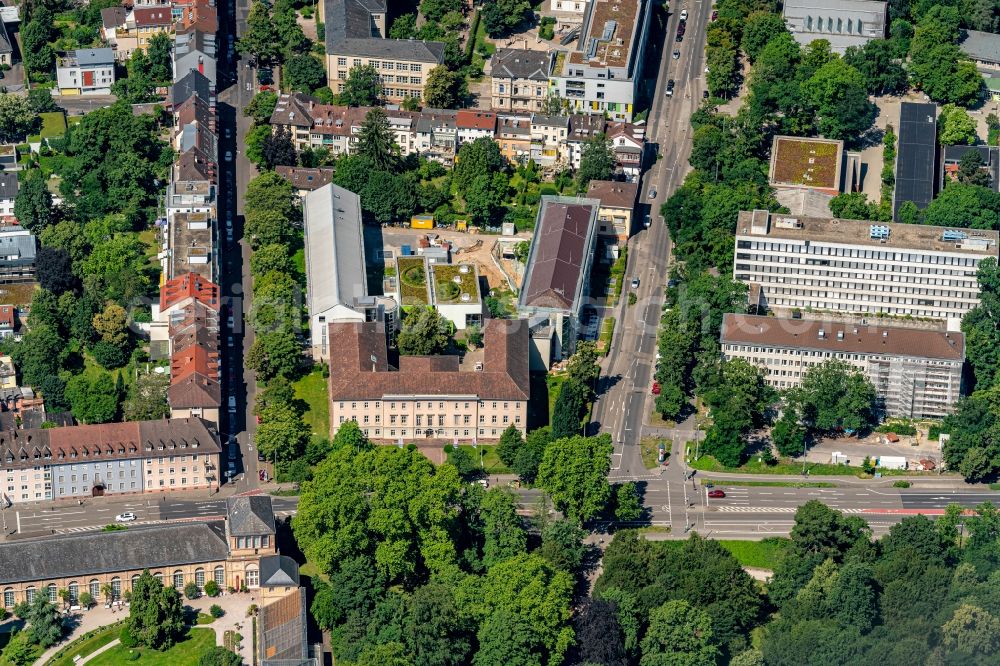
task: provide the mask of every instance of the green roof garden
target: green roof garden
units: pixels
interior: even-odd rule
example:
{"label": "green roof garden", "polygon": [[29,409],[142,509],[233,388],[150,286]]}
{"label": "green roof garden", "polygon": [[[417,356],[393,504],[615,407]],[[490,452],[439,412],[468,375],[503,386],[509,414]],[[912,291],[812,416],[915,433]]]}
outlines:
{"label": "green roof garden", "polygon": [[430,305],[427,275],[427,266],[423,257],[408,256],[397,258],[397,279],[402,306],[425,305]]}
{"label": "green roof garden", "polygon": [[[464,302],[479,302],[479,296],[477,272],[471,264],[436,264],[431,267],[435,300],[438,304],[452,304]],[[467,299],[462,298],[462,294],[469,294]]]}

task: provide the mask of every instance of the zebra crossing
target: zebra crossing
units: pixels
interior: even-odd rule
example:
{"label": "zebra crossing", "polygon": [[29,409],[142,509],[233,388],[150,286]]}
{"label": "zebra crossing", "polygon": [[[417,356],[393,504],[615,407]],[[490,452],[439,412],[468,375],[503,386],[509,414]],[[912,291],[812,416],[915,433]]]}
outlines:
{"label": "zebra crossing", "polygon": [[[711,508],[712,512],[735,513],[784,513],[793,514],[797,511],[799,507],[770,507],[748,506],[720,505],[716,505]],[[864,513],[864,509],[856,508],[836,509],[843,514],[859,514]]]}

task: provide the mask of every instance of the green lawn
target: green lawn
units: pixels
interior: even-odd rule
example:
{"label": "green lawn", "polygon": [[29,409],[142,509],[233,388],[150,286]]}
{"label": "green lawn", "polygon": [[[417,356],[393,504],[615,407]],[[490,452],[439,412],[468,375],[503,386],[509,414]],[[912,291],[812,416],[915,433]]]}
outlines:
{"label": "green lawn", "polygon": [[554,407],[562,384],[567,380],[568,376],[564,374],[550,374],[546,376],[546,382],[548,389],[548,410],[549,420],[548,424],[551,425],[551,419],[554,412]]}
{"label": "green lawn", "polygon": [[[698,470],[712,472],[726,472],[789,475],[801,475],[803,470],[803,464],[790,459],[781,459],[777,464],[771,465],[759,462],[755,458],[738,468],[726,468],[713,457],[708,455],[702,455],[699,459],[691,461],[690,466]],[[854,476],[871,478],[862,472],[861,468],[842,465],[815,463],[807,463],[806,468],[811,475],[831,475]],[[688,445],[694,448],[693,441]],[[900,470],[904,473],[908,472]]]}
{"label": "green lawn", "polygon": [[773,570],[784,556],[792,542],[786,538],[773,537],[759,541],[721,540],[718,542],[725,548],[739,561],[742,566]]}
{"label": "green lawn", "polygon": [[701,479],[701,485],[706,486],[710,484],[712,485],[766,487],[782,487],[805,488],[831,488],[836,487],[836,484],[828,482],[806,482],[784,481],[749,481],[710,479]]}
{"label": "green lawn", "polygon": [[[210,649],[216,645],[216,635],[213,629],[189,629],[185,639],[168,650],[162,652],[141,648],[130,650],[119,645],[99,655],[88,663],[94,666],[118,666],[122,664],[130,663],[139,666],[197,666],[200,657]],[[132,651],[140,652],[140,657],[134,660],[129,658]]]}
{"label": "green lawn", "polygon": [[313,371],[294,383],[295,396],[308,404],[308,408],[303,417],[314,433],[325,437],[329,437],[329,410],[327,381],[323,376],[322,367],[315,367]]}
{"label": "green lawn", "polygon": [[644,465],[648,469],[656,469],[659,467],[658,456],[658,446],[661,441],[667,446],[667,455],[669,456],[670,452],[669,447],[669,441],[654,437],[642,437],[640,443],[641,451],[641,455]]}
{"label": "green lawn", "polygon": [[47,666],[71,666],[75,663],[74,657],[78,656],[85,657],[105,645],[118,638],[121,627],[120,622],[104,628],[87,638],[79,639],[62,649],[56,658],[48,662]]}
{"label": "green lawn", "polygon": [[477,461],[482,454],[482,466],[487,474],[507,474],[512,472],[502,463],[497,455],[495,445],[479,445],[478,448],[473,448],[472,445],[459,445],[458,449],[464,449]]}

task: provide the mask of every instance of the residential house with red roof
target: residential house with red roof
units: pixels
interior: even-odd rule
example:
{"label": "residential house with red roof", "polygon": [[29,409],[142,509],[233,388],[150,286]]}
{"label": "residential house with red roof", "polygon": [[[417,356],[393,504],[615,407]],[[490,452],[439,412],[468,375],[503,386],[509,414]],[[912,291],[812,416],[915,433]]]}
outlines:
{"label": "residential house with red roof", "polygon": [[153,36],[159,34],[174,35],[174,18],[170,4],[136,6],[130,10],[120,6],[106,8],[101,11],[103,35],[105,40],[114,51],[115,59],[119,61],[127,61],[136,50],[146,51]]}

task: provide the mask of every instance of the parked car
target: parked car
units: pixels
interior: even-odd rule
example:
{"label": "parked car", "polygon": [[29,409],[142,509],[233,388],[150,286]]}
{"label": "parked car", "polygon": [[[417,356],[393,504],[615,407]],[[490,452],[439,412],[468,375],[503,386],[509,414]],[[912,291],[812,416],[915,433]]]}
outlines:
{"label": "parked car", "polygon": [[680,14],[680,21],[686,21],[688,17],[688,11],[687,9],[683,9]]}
{"label": "parked car", "polygon": [[121,523],[127,522],[131,522],[137,520],[136,514],[132,512],[126,512],[119,514],[115,517],[115,521]]}
{"label": "parked car", "polygon": [[666,86],[666,96],[671,97],[673,93],[675,86],[675,79],[669,79]]}
{"label": "parked car", "polygon": [[711,14],[711,21],[714,21],[718,19],[718,11],[714,10],[713,10]]}
{"label": "parked car", "polygon": [[640,282],[639,278],[633,278],[631,282],[631,288],[634,289],[638,289],[640,284]]}
{"label": "parked car", "polygon": [[720,489],[713,489],[708,491],[708,497],[714,499],[723,498],[727,497],[724,491]]}
{"label": "parked car", "polygon": [[672,58],[676,60],[679,59],[680,55],[680,51],[675,49],[672,53]]}
{"label": "parked car", "polygon": [[231,414],[236,412],[236,398],[233,394],[228,397],[228,410]]}
{"label": "parked car", "polygon": [[233,316],[234,315],[229,315],[227,319],[227,325],[230,330],[233,330],[235,326],[235,320]]}
{"label": "parked car", "polygon": [[231,162],[232,160],[232,152],[227,150],[225,153],[224,158],[226,162]]}
{"label": "parked car", "polygon": [[652,387],[652,392],[651,390],[652,395],[660,395],[661,391],[661,387],[659,383],[655,381],[654,380]]}
{"label": "parked car", "polygon": [[703,99],[707,100],[710,96],[710,93],[707,89],[703,91]]}
{"label": "parked car", "polygon": [[649,214],[646,214],[644,218],[644,228],[648,229],[651,225],[651,218]]}
{"label": "parked car", "polygon": [[654,199],[657,195],[657,191],[655,187],[654,188],[650,188],[648,195],[649,200],[650,199]]}

